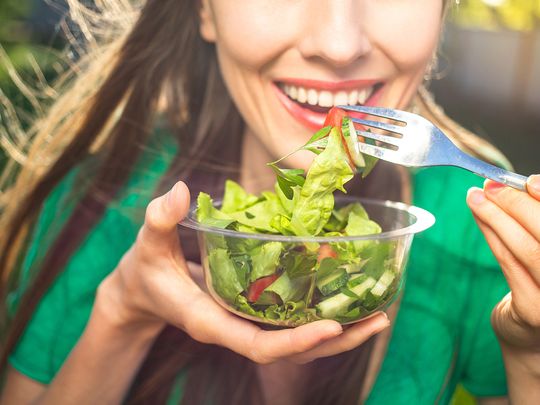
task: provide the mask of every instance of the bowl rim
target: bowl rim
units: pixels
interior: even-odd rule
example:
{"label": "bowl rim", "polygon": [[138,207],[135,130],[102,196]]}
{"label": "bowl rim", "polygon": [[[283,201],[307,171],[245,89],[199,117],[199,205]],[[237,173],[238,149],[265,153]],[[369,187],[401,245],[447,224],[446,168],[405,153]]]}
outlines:
{"label": "bowl rim", "polygon": [[[205,225],[200,223],[193,218],[196,210],[196,201],[192,204],[187,216],[178,224],[197,231],[208,232],[225,236],[248,239],[255,239],[268,241],[291,242],[295,242],[300,243],[305,242],[328,243],[373,240],[377,240],[392,239],[415,234],[426,230],[435,224],[435,218],[433,214],[422,208],[401,202],[392,201],[350,196],[336,196],[336,201],[343,201],[359,202],[363,205],[375,205],[405,212],[413,216],[417,220],[412,224],[396,230],[382,232],[377,234],[371,234],[359,236],[293,236],[270,234],[242,232]],[[219,202],[222,200],[215,200],[214,205]]]}

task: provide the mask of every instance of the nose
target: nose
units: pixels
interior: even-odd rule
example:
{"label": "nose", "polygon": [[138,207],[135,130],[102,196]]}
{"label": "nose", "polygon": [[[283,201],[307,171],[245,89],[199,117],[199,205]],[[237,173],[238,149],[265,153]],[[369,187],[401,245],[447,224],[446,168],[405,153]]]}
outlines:
{"label": "nose", "polygon": [[318,0],[314,2],[308,2],[312,5],[304,20],[304,31],[301,39],[298,44],[299,51],[307,59],[320,58],[336,67],[346,67],[358,59],[368,54],[372,49],[372,44],[365,29],[365,14],[363,10],[365,2],[356,0]]}

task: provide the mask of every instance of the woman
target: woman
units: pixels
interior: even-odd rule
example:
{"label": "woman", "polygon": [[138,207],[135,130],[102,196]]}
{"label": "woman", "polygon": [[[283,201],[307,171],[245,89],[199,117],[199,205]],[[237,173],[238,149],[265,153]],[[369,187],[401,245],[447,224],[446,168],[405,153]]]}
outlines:
{"label": "woman", "polygon": [[[175,224],[186,215],[190,199],[200,189],[214,193],[226,177],[233,177],[255,192],[273,181],[264,164],[298,147],[321,125],[326,108],[344,101],[406,108],[411,105],[450,133],[462,147],[487,159],[496,160],[497,152],[448,121],[420,87],[434,54],[446,5],[441,1],[329,1],[249,0],[147,1],[133,25],[120,26],[103,48],[90,41],[94,51],[83,74],[37,125],[28,163],[45,157],[54,162],[44,167],[28,165],[18,176],[12,201],[3,212],[8,231],[1,247],[3,269],[22,268],[17,288],[8,298],[9,309],[15,314],[4,349],[4,363],[9,362],[2,403],[157,403],[288,404],[419,403],[447,403],[459,381],[489,404],[504,403],[506,392],[499,348],[489,328],[489,312],[508,287],[466,213],[461,192],[476,180],[472,175],[449,169],[435,169],[411,175],[384,163],[358,188],[373,196],[413,201],[435,212],[444,226],[419,238],[411,255],[409,281],[400,305],[345,330],[335,322],[326,320],[287,330],[266,331],[221,309],[201,288],[191,235],[181,234],[182,252]],[[510,399],[517,404],[536,403],[540,397],[538,377],[539,229],[532,219],[540,213],[538,178],[530,177],[529,195],[487,183],[485,190],[471,190],[468,201],[513,290],[494,310],[494,325],[505,360]],[[308,157],[294,155],[285,163],[294,167],[308,167]],[[121,2],[109,1],[107,12],[127,13],[130,8]],[[84,34],[89,30],[78,7],[76,16]],[[24,233],[35,222],[30,239]],[[387,326],[395,322],[391,339]]]}

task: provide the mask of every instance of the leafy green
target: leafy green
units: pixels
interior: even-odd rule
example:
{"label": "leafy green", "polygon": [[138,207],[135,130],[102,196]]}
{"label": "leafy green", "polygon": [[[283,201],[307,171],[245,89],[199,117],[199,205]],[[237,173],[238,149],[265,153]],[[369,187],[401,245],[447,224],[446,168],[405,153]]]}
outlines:
{"label": "leafy green", "polygon": [[243,255],[232,256],[231,259],[234,265],[237,274],[237,278],[244,291],[248,287],[249,275],[251,272],[251,259],[249,255],[245,254]]}
{"label": "leafy green", "polygon": [[315,254],[305,251],[289,250],[284,256],[282,260],[282,265],[286,270],[290,278],[294,278],[301,277],[311,274],[316,270],[317,259]]}
{"label": "leafy green", "polygon": [[200,223],[211,226],[221,228],[226,228],[235,221],[226,214],[215,208],[213,204],[213,201],[209,195],[203,192],[201,192],[198,197],[197,202],[197,219]]}
{"label": "leafy green", "polygon": [[232,212],[228,214],[232,219],[243,225],[251,227],[269,233],[275,233],[276,231],[271,225],[271,221],[275,216],[284,214],[285,212],[278,198],[277,197],[272,199],[265,199],[257,203],[242,211]]}
{"label": "leafy green", "polygon": [[[352,210],[349,214],[348,222],[345,228],[345,234],[352,236],[358,236],[371,235],[381,233],[381,227],[377,223],[366,218],[364,215],[360,214],[360,215],[353,211]],[[359,255],[361,255],[364,249],[369,246],[377,242],[370,240],[365,240],[363,241],[357,241],[351,242],[354,247],[354,252]]]}
{"label": "leafy green", "polygon": [[282,242],[268,242],[255,249],[252,253],[252,271],[249,280],[254,281],[258,279],[275,273],[278,266],[280,257],[283,247]]}
{"label": "leafy green", "polygon": [[225,190],[221,210],[224,213],[229,213],[243,210],[247,208],[256,203],[260,199],[256,196],[248,193],[237,183],[231,180],[226,180],[225,185]]}
{"label": "leafy green", "polygon": [[338,129],[333,128],[330,133],[326,149],[314,159],[301,190],[300,195],[292,213],[291,226],[297,235],[304,236],[319,234],[331,215],[334,204],[333,191],[338,190],[345,192],[344,184],[353,177],[353,173],[347,161]]}
{"label": "leafy green", "polygon": [[264,318],[264,314],[263,311],[256,310],[251,306],[246,297],[242,295],[238,295],[236,298],[235,303],[236,308],[240,311],[249,315],[255,316],[257,317]]}
{"label": "leafy green", "polygon": [[291,227],[289,218],[281,214],[278,214],[272,218],[271,223],[270,221],[270,226],[281,235],[294,235],[294,231]]}
{"label": "leafy green", "polygon": [[289,199],[293,199],[293,187],[298,186],[302,187],[305,182],[304,171],[301,169],[282,169],[275,165],[276,164],[271,164],[270,166],[277,176],[277,183],[279,187],[285,196]]}
{"label": "leafy green", "polygon": [[[198,197],[197,202],[198,202],[197,213],[197,220],[202,224],[224,229],[234,223],[234,220],[230,218],[225,214],[220,211],[213,206],[213,202],[209,195],[201,192]],[[224,237],[218,234],[209,233],[206,238],[207,249],[211,250],[214,248],[220,248],[225,249],[228,247]]]}
{"label": "leafy green", "polygon": [[[317,242],[289,243],[253,238],[236,237],[206,232],[202,243],[207,251],[212,285],[217,294],[241,312],[278,325],[294,326],[323,318],[335,319],[341,322],[354,321],[389,302],[399,285],[394,266],[395,245],[391,242],[382,243],[375,240],[334,242],[322,245]],[[370,219],[365,209],[357,202],[334,208],[334,191],[346,192],[344,186],[353,176],[350,160],[366,175],[376,161],[360,154],[355,137],[355,129],[349,119],[343,118],[341,128],[325,127],[312,136],[300,149],[311,151],[316,155],[307,174],[301,169],[281,168],[276,165],[284,158],[269,164],[276,175],[274,190],[255,195],[249,193],[237,183],[227,180],[221,209],[215,208],[209,195],[201,193],[198,198],[197,220],[206,225],[247,233],[279,234],[289,236],[319,236],[336,237],[369,235],[382,232],[380,226]]]}
{"label": "leafy green", "polygon": [[311,151],[316,154],[318,154],[326,147],[327,143],[324,138],[328,136],[332,128],[331,126],[325,126],[319,130],[308,140],[306,144],[275,161],[267,164],[270,166],[275,166],[280,162],[297,152],[301,150],[307,150]]}
{"label": "leafy green", "polygon": [[[361,173],[362,177],[364,178],[371,172],[378,161],[378,159],[370,155],[364,154],[363,153],[363,157],[365,162],[365,166],[362,168],[358,168],[357,172]],[[375,141],[371,139],[367,138],[364,139],[366,143],[371,145],[375,145]],[[371,131],[368,127],[367,132],[371,132]]]}
{"label": "leafy green", "polygon": [[212,285],[216,292],[227,301],[231,303],[235,302],[237,295],[241,293],[244,289],[238,278],[237,272],[234,264],[230,258],[226,249],[215,248],[208,255],[209,266],[212,278]]}
{"label": "leafy green", "polygon": [[275,282],[265,289],[265,292],[272,292],[278,295],[282,302],[293,301],[301,300],[310,281],[310,277],[299,277],[291,279],[285,271]]}
{"label": "leafy green", "polygon": [[359,202],[354,202],[338,209],[334,209],[329,220],[325,226],[324,229],[328,231],[336,231],[343,230],[346,226],[349,218],[349,214],[353,212],[357,215],[363,218],[368,219],[368,215],[363,206]]}

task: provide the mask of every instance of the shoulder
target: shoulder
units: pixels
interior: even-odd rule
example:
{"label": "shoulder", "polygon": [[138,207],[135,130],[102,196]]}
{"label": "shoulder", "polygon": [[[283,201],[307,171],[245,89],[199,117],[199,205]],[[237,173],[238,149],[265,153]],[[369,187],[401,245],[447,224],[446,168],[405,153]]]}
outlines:
{"label": "shoulder", "polygon": [[[116,266],[123,255],[131,246],[143,221],[145,208],[153,196],[156,188],[167,169],[176,151],[175,144],[165,137],[159,136],[152,139],[145,147],[127,182],[118,195],[70,257],[67,263],[48,289],[36,308],[31,319],[10,358],[11,364],[20,372],[38,381],[48,383],[61,366],[82,332],[90,315],[96,289],[101,282]],[[35,267],[47,252],[49,247],[77,204],[78,198],[74,196],[77,180],[86,174],[80,169],[75,169],[57,186],[46,200],[33,230],[31,239],[22,264],[19,288],[11,294],[12,311],[16,307],[30,280]]]}

